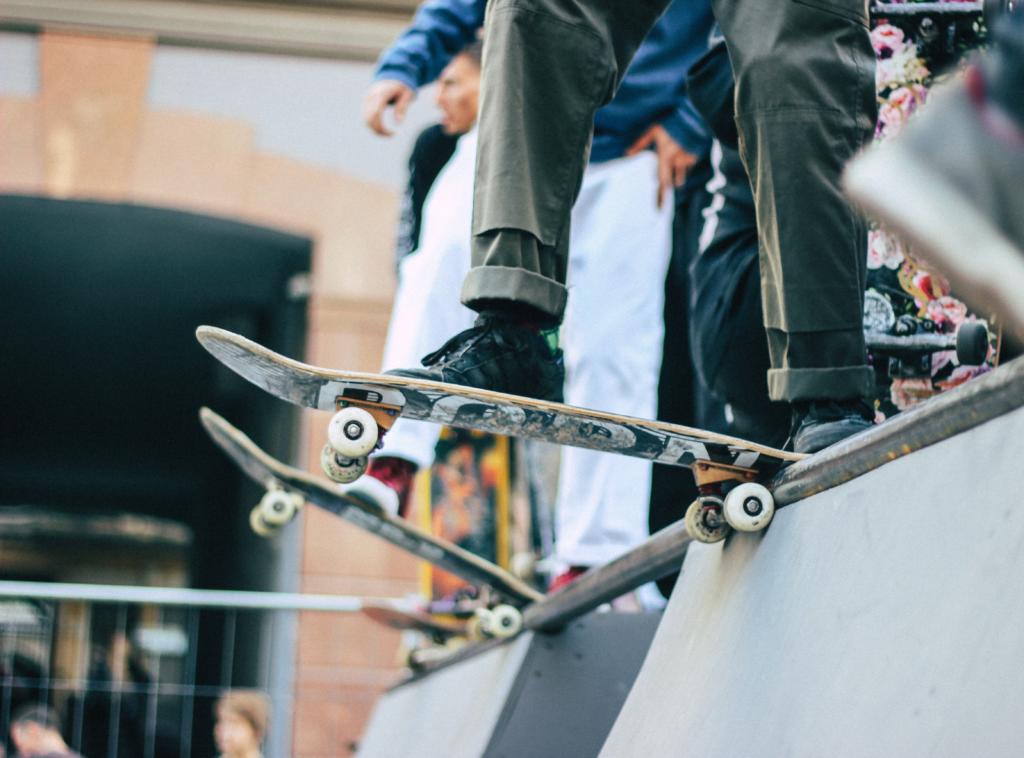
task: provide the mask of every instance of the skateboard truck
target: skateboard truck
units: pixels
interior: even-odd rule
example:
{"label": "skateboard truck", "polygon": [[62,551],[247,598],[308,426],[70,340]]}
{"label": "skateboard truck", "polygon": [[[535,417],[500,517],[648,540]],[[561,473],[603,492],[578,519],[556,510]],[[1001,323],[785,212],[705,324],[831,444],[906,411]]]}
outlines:
{"label": "skateboard truck", "polygon": [[336,401],[337,411],[329,423],[327,433],[328,441],[321,452],[321,466],[329,478],[340,483],[349,483],[360,477],[366,470],[369,453],[381,446],[383,437],[398,418],[401,407],[367,400],[338,397]]}
{"label": "skateboard truck", "polygon": [[432,604],[429,613],[440,615],[449,615],[455,618],[464,618],[467,624],[466,636],[473,641],[480,641],[493,638],[506,638],[514,636],[522,630],[524,625],[522,612],[514,606],[503,602],[488,588],[482,587],[472,596],[466,596],[461,600],[452,600],[448,599]]}
{"label": "skateboard truck", "polygon": [[515,636],[524,628],[522,614],[518,609],[512,606],[500,604],[489,608],[478,608],[468,620],[465,637],[452,637],[443,641],[436,640],[434,645],[411,650],[406,658],[406,665],[414,671],[420,671],[448,658],[470,643],[478,643],[491,639],[507,639]]}
{"label": "skateboard truck", "polygon": [[[766,487],[755,482],[757,472],[753,469],[707,461],[694,463],[693,471],[700,495],[687,508],[685,520],[688,531],[698,542],[713,543],[723,540],[731,529],[749,532],[759,531],[767,527],[773,517],[775,509],[773,496]],[[725,493],[725,484],[739,482]]]}
{"label": "skateboard truck", "polygon": [[288,492],[280,487],[274,480],[267,484],[267,491],[256,506],[250,511],[250,526],[255,534],[261,537],[267,538],[271,537],[294,518],[304,502],[303,498],[296,494]]}
{"label": "skateboard truck", "polygon": [[485,638],[507,638],[512,637],[519,633],[523,627],[522,613],[515,607],[505,604],[500,604],[493,607],[477,609],[474,619],[478,623],[473,627]]}

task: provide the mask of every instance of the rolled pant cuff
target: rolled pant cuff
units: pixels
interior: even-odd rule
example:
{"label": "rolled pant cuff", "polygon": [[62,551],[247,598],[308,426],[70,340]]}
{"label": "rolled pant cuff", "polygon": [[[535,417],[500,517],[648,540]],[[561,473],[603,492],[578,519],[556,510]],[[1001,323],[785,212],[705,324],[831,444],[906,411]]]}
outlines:
{"label": "rolled pant cuff", "polygon": [[528,305],[560,321],[562,320],[567,298],[567,290],[564,285],[538,274],[517,268],[497,266],[479,266],[470,270],[464,281],[461,294],[461,301],[468,307],[475,309],[474,304],[479,301],[496,300],[509,300]]}
{"label": "rolled pant cuff", "polygon": [[871,397],[874,387],[874,373],[867,365],[835,368],[769,369],[768,374],[769,395],[772,400],[792,402],[820,399],[846,400]]}

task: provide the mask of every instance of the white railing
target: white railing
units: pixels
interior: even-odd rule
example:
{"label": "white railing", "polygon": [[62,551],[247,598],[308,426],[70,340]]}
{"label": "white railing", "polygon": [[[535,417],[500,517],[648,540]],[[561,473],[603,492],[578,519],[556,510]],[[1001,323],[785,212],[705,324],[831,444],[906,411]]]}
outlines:
{"label": "white railing", "polygon": [[65,737],[73,749],[85,751],[88,758],[179,758],[213,753],[210,733],[213,704],[225,691],[235,687],[256,687],[269,695],[273,707],[263,754],[271,758],[290,754],[297,614],[301,612],[354,613],[369,602],[409,608],[409,602],[400,599],[83,584],[0,581],[0,726],[6,739],[12,709],[24,702],[41,701],[54,705],[63,716]]}

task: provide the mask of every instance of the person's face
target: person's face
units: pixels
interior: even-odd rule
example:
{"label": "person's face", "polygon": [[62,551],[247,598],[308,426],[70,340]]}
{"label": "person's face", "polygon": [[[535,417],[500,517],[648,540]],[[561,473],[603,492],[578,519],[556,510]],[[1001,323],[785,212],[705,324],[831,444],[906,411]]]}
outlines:
{"label": "person's face", "polygon": [[459,55],[443,70],[438,81],[436,101],[442,112],[441,125],[447,135],[457,135],[467,133],[476,121],[480,86],[480,71],[475,62],[465,55]]}
{"label": "person's face", "polygon": [[249,722],[236,714],[229,711],[225,711],[219,714],[214,730],[214,736],[219,751],[226,756],[240,755],[258,748],[258,740]]}
{"label": "person's face", "polygon": [[32,722],[25,722],[12,725],[11,730],[11,736],[16,750],[20,753],[31,755],[39,751],[42,747],[45,734],[43,728],[39,725]]}

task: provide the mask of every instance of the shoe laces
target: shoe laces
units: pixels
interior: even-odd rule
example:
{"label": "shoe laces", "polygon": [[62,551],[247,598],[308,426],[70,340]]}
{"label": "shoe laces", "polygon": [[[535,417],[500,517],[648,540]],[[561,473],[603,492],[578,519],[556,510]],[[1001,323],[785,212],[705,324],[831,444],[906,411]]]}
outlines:
{"label": "shoe laces", "polygon": [[480,315],[473,326],[455,335],[445,342],[441,347],[424,357],[421,361],[423,365],[428,367],[443,363],[463,352],[470,346],[479,342],[490,335],[498,348],[503,348],[513,346],[503,329],[496,329],[497,318]]}

